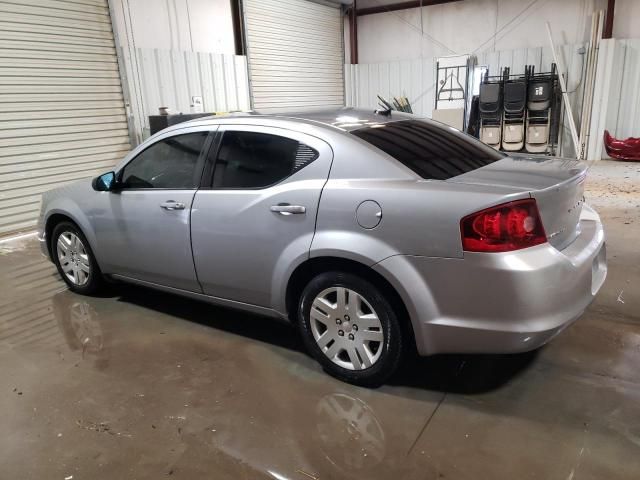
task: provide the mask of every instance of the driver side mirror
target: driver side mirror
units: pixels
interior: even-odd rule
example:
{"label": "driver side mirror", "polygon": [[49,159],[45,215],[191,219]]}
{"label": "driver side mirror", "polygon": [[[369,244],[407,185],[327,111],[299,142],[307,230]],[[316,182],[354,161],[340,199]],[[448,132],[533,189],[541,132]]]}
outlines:
{"label": "driver side mirror", "polygon": [[117,184],[116,179],[115,173],[112,171],[101,175],[93,179],[92,184],[93,189],[97,191],[111,191],[115,189]]}

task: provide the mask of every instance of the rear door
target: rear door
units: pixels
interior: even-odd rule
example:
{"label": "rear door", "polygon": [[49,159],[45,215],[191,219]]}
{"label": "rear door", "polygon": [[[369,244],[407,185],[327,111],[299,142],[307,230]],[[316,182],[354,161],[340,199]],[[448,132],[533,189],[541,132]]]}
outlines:
{"label": "rear door", "polygon": [[332,159],[332,151],[328,144],[318,138],[288,130],[270,127],[229,125],[220,127],[216,148],[212,148],[214,167],[208,187],[200,189],[195,196],[191,218],[192,232],[192,245],[198,278],[205,293],[213,296],[266,307],[273,307],[272,293],[287,276],[290,266],[308,255],[315,228],[316,215],[321,192],[328,177]]}

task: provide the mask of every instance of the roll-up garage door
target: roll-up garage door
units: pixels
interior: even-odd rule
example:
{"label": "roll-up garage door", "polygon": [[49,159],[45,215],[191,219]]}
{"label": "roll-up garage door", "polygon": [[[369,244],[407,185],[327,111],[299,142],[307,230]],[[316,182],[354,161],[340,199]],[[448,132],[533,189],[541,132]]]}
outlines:
{"label": "roll-up garage door", "polygon": [[342,19],[340,8],[316,3],[309,0],[244,0],[244,17],[252,101],[254,109],[264,112],[338,106],[344,105],[344,96]]}
{"label": "roll-up garage door", "polygon": [[130,147],[123,97],[107,0],[0,0],[0,236],[32,228],[37,221],[41,193],[54,187],[108,170],[123,157]]}

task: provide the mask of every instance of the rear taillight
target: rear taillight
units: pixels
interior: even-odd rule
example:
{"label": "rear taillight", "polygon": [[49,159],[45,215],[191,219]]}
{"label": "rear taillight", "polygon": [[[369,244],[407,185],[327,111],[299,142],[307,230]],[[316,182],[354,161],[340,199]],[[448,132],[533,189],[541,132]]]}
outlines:
{"label": "rear taillight", "polygon": [[461,229],[463,250],[474,252],[503,252],[521,249],[545,243],[547,240],[535,199],[530,199],[515,201],[495,206],[467,216],[461,220]]}

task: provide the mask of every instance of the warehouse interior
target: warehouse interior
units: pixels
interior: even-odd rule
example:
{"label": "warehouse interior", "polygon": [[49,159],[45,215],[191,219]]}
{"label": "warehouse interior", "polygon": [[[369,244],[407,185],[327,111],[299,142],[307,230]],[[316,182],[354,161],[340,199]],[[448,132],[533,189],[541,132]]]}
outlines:
{"label": "warehouse interior", "polygon": [[[356,478],[459,479],[484,478],[635,479],[640,477],[640,177],[640,2],[633,0],[0,0],[0,339],[0,424],[0,461],[7,479],[205,478],[301,480]],[[113,283],[101,294],[87,297],[69,290],[51,261],[41,254],[37,233],[44,192],[107,173],[160,129],[191,119],[330,109],[359,109],[393,116],[402,111],[445,123],[509,155],[584,161],[588,167],[583,200],[598,212],[604,225],[608,271],[606,281],[580,319],[546,345],[531,352],[507,354],[446,354],[404,358],[400,369],[379,389],[351,385],[327,375],[306,351],[297,329],[288,323],[126,283]],[[451,284],[451,296],[459,295],[459,285]],[[532,98],[538,87],[547,98]]]}

